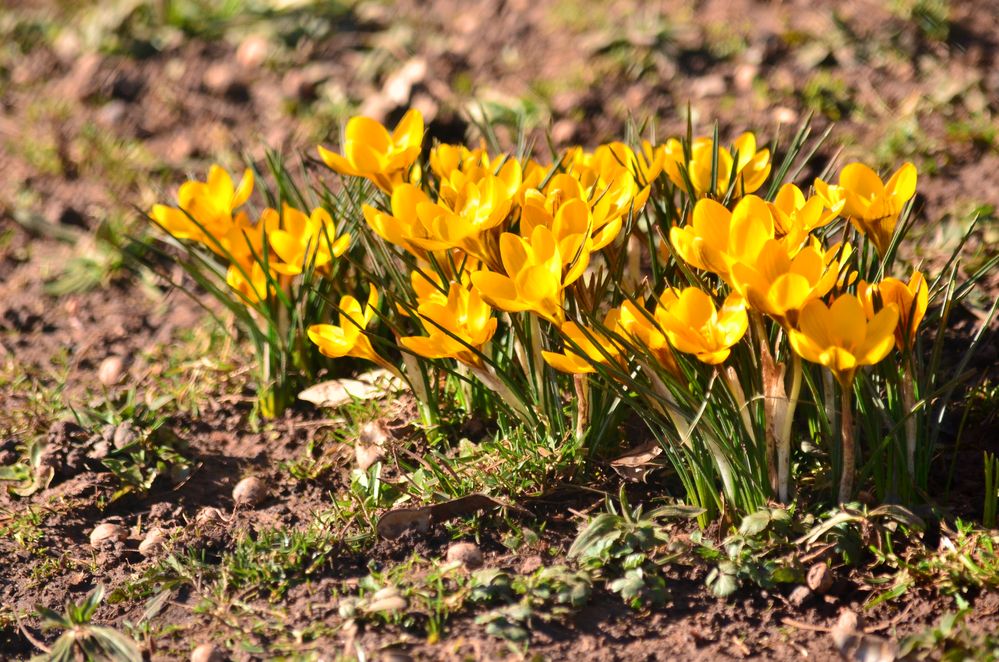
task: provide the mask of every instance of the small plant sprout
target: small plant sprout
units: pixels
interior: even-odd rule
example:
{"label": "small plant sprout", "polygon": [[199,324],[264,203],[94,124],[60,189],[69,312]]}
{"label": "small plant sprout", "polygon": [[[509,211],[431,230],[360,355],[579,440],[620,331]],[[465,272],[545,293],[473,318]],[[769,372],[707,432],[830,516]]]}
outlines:
{"label": "small plant sprout", "polygon": [[43,607],[36,608],[43,621],[43,626],[47,629],[58,629],[64,631],[51,647],[45,647],[39,642],[33,642],[46,652],[41,658],[47,662],[74,662],[78,660],[107,660],[111,662],[140,662],[143,658],[134,641],[125,635],[109,627],[92,624],[91,619],[104,597],[105,592],[103,586],[98,586],[80,603],[67,602],[65,612],[61,614]]}

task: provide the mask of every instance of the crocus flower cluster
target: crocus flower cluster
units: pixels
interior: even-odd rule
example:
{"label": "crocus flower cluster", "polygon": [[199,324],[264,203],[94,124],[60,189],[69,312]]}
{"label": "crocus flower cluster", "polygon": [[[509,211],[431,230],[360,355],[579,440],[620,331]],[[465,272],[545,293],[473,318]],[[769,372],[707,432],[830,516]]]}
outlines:
{"label": "crocus flower cluster", "polygon": [[199,242],[229,262],[226,281],[245,303],[255,305],[274,295],[275,285],[287,287],[292,278],[308,270],[314,270],[321,274],[328,273],[332,262],[346,251],[350,242],[350,234],[337,235],[336,226],[329,212],[319,206],[307,214],[286,204],[280,210],[265,208],[254,221],[243,207],[253,192],[254,178],[251,170],[246,170],[238,186],[234,186],[231,176],[218,165],[212,165],[206,182],[189,181],[179,187],[177,207],[156,204],[149,216],[175,238]]}
{"label": "crocus flower cluster", "polygon": [[[510,355],[494,364],[544,367],[573,374],[578,394],[589,379],[622,379],[625,393],[635,375],[654,373],[657,385],[691,378],[680,366],[679,354],[724,379],[736,401],[745,402],[742,386],[729,365],[732,355],[748,347],[765,378],[741,382],[765,385],[767,443],[775,446],[774,476],[786,477],[791,425],[801,379],[801,359],[827,368],[847,394],[858,371],[882,360],[895,348],[908,354],[927,306],[927,281],[916,271],[907,283],[888,277],[871,283],[860,277],[859,256],[888,254],[900,219],[915,191],[916,168],[906,163],[885,182],[863,163],[844,166],[835,185],[817,178],[810,188],[790,182],[771,183],[772,157],[751,132],[724,146],[707,137],[632,147],[617,141],[588,150],[576,146],[544,164],[528,156],[490,152],[485,146],[437,144],[424,154],[424,121],[417,110],[409,110],[392,131],[371,119],[357,116],[347,123],[340,153],[319,147],[321,160],[336,174],[372,183],[354,222],[387,248],[388,262],[364,273],[406,270],[384,294],[392,304],[380,307],[379,290],[371,283],[363,306],[349,291],[339,300],[337,320],[313,320],[306,334],[326,357],[361,357],[401,374],[390,354],[372,345],[376,315],[393,317],[396,352],[437,361],[451,361],[492,388],[501,388],[488,358],[504,350]],[[213,165],[207,181],[183,184],[176,207],[154,206],[150,216],[176,238],[201,243],[230,262],[228,283],[248,304],[259,302],[306,269],[322,273],[349,248],[350,235],[336,236],[336,223],[327,210],[266,209],[253,219],[244,208],[254,185],[249,170],[237,187],[222,169]],[[668,264],[651,278],[647,264],[650,257]],[[650,199],[654,199],[659,226],[653,224]],[[786,498],[783,481],[773,491]],[[791,374],[790,396],[782,379]],[[662,209],[673,219],[664,227]]]}

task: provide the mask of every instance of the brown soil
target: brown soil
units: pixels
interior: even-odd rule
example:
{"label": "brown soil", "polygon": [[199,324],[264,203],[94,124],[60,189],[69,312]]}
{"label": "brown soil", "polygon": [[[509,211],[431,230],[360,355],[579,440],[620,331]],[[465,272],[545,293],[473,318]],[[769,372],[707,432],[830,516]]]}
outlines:
{"label": "brown soil", "polygon": [[[840,114],[833,138],[849,141],[843,159],[884,148],[884,138],[904,121],[916,121],[916,132],[886,158],[895,163],[911,157],[928,174],[920,176],[921,236],[917,257],[935,263],[948,224],[971,205],[999,205],[999,187],[986,184],[999,166],[995,139],[964,138],[955,124],[982,120],[994,130],[999,111],[999,5],[969,1],[951,3],[951,34],[942,41],[884,10],[882,2],[612,2],[594,16],[588,4],[566,1],[471,3],[453,0],[362,6],[319,42],[306,42],[273,66],[260,66],[237,40],[186,39],[146,57],[95,54],[71,45],[43,44],[24,57],[12,59],[0,77],[0,361],[12,379],[0,384],[0,464],[9,462],[16,443],[42,433],[60,437],[65,445],[85,443],[71,429],[52,425],[102,394],[95,377],[101,362],[111,356],[127,357],[125,383],[143,390],[161,376],[158,371],[169,348],[206,320],[203,311],[183,295],[124,275],[100,289],[58,298],[45,294],[44,284],[80,249],[52,238],[54,230],[96,227],[109,214],[130,214],[164,195],[165,184],[243,149],[260,159],[264,145],[289,152],[336,134],[336,122],[303,111],[336,93],[363,111],[390,120],[412,103],[432,119],[431,136],[458,141],[467,133],[461,112],[471,95],[504,102],[529,97],[550,117],[556,144],[592,144],[622,134],[629,118],[656,118],[658,134],[684,131],[688,102],[703,133],[716,118],[725,136],[755,126],[766,138],[779,123],[796,123],[810,110],[809,94],[828,97],[826,112],[815,117],[818,131]],[[345,488],[350,449],[324,448],[333,469],[314,481],[295,481],[278,463],[302,457],[307,444],[325,426],[337,424],[307,407],[293,410],[277,423],[256,432],[251,423],[246,371],[215,376],[201,411],[168,420],[167,425],[190,445],[192,476],[180,487],[159,481],[148,494],[106,502],[117,486],[110,474],[68,458],[51,486],[25,498],[0,491],[0,527],[29,513],[40,514],[41,557],[11,538],[0,539],[0,659],[28,657],[34,649],[9,618],[39,605],[59,609],[67,599],[80,600],[98,582],[114,591],[153,564],[137,553],[138,535],[155,525],[181,531],[181,540],[205,549],[209,559],[246,533],[279,526],[295,529],[329,504],[329,494]],[[690,659],[837,659],[827,629],[843,608],[858,610],[870,594],[859,576],[843,570],[830,594],[794,607],[787,598],[790,590],[743,589],[732,600],[713,599],[704,587],[703,567],[670,577],[671,603],[648,614],[627,609],[618,596],[597,592],[588,606],[562,621],[534,622],[529,656],[599,660]],[[339,593],[377,566],[400,562],[416,551],[428,559],[443,559],[449,538],[439,527],[421,538],[379,543],[367,556],[346,552],[296,585],[278,607],[288,630],[322,619],[339,624]],[[369,651],[400,648],[421,659],[498,659],[519,657],[503,641],[485,635],[473,612],[457,613],[438,644],[397,626],[342,633],[304,646],[328,657],[357,644]],[[571,501],[540,501],[531,505],[549,523],[537,546],[511,554],[496,538],[479,540],[488,565],[515,570],[537,563],[562,561],[579,522],[568,511],[594,507],[600,499],[576,496]],[[176,659],[198,641],[215,641],[224,614],[198,614],[199,595],[188,587],[177,592],[156,620],[182,628],[146,652],[154,659]],[[924,628],[954,606],[932,593],[915,590],[866,613],[877,634],[895,638]],[[264,477],[271,496],[258,508],[233,510],[231,487],[245,474]],[[118,520],[131,530],[126,542],[94,553],[86,540],[99,521]],[[146,605],[136,597],[101,606],[98,623],[137,622]],[[979,596],[972,626],[987,631],[999,627],[999,599]],[[52,412],[19,379],[60,386],[62,411]],[[93,127],[113,138],[117,157],[98,161],[93,143],[80,138]],[[978,471],[981,448],[995,429],[995,418],[984,417],[979,442],[961,450]],[[204,506],[220,507],[228,519],[210,528],[191,524]],[[981,496],[958,477],[957,512]],[[826,92],[807,93],[807,82],[819,70],[832,76]],[[995,250],[985,233],[974,238],[972,250]],[[247,629],[245,637],[267,651],[269,641]],[[264,598],[248,596],[254,608],[275,610]],[[984,289],[994,298],[999,274],[993,274]],[[65,108],[39,117],[39,103]],[[42,157],[25,147],[47,145]],[[39,636],[37,619],[24,625]],[[885,52],[863,44],[892,44]],[[268,655],[235,653],[239,659]]]}

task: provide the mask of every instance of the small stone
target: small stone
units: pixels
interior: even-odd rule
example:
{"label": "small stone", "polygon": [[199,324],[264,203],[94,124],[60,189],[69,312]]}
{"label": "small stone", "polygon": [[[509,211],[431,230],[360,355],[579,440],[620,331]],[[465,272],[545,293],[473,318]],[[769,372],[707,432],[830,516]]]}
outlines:
{"label": "small stone", "polygon": [[259,478],[251,476],[243,479],[234,487],[232,495],[235,503],[239,506],[255,506],[263,502],[267,495],[267,489],[263,482]]}
{"label": "small stone", "polygon": [[249,69],[255,69],[261,66],[265,62],[270,49],[267,37],[259,35],[250,35],[244,39],[237,49],[236,54],[236,61],[243,67]]}
{"label": "small stone", "polygon": [[388,433],[383,423],[379,421],[371,421],[363,425],[359,433],[359,440],[362,444],[369,445],[375,445],[382,446],[388,441],[389,437]]}
{"label": "small stone", "polygon": [[734,78],[735,87],[742,92],[749,92],[752,88],[754,82],[759,72],[759,68],[756,64],[744,63],[736,67]]}
{"label": "small stone", "polygon": [[110,387],[117,383],[121,377],[124,366],[124,359],[120,356],[113,355],[106,358],[102,361],[98,369],[98,379],[103,386]]}
{"label": "small stone", "polygon": [[364,607],[364,611],[371,613],[380,612],[386,612],[390,613],[400,611],[406,608],[407,602],[400,594],[397,588],[393,587],[385,587],[372,595],[369,602]]}
{"label": "small stone", "polygon": [[359,444],[355,446],[355,457],[358,468],[363,471],[367,469],[384,458],[384,450],[377,446],[367,446]]}
{"label": "small stone", "polygon": [[553,142],[557,145],[565,145],[571,143],[575,137],[577,128],[576,123],[569,119],[560,119],[553,124],[551,130],[551,135]]}
{"label": "small stone", "polygon": [[153,528],[147,533],[145,537],[140,543],[137,550],[145,557],[149,557],[157,555],[162,550],[166,540],[166,534],[161,528]]}
{"label": "small stone", "polygon": [[778,106],[772,112],[773,120],[780,124],[788,125],[797,123],[799,118],[798,112],[788,107]]}
{"label": "small stone", "polygon": [[226,658],[219,648],[214,645],[209,643],[198,645],[192,652],[190,658],[190,662],[223,662]]}
{"label": "small stone", "polygon": [[123,527],[117,524],[111,523],[103,523],[94,528],[90,536],[90,543],[92,547],[98,548],[106,545],[125,541],[128,536],[127,530]]}
{"label": "small stone", "polygon": [[95,118],[98,124],[106,129],[112,129],[119,125],[123,120],[127,112],[127,105],[124,101],[118,100],[113,100],[102,106],[97,112]]}
{"label": "small stone", "polygon": [[113,445],[118,449],[123,448],[133,443],[137,440],[138,436],[134,426],[131,421],[124,421],[116,427],[113,438]]}
{"label": "small stone", "polygon": [[447,562],[460,562],[466,569],[475,569],[481,567],[483,563],[483,556],[478,546],[470,542],[459,542],[451,545],[448,549],[446,555]]}
{"label": "small stone", "polygon": [[807,577],[807,584],[810,589],[818,594],[823,594],[828,592],[831,588],[834,582],[833,574],[829,567],[824,563],[817,563],[810,568]]}
{"label": "small stone", "polygon": [[249,92],[245,83],[240,77],[236,67],[227,62],[218,62],[208,67],[205,72],[202,81],[206,90],[217,95],[223,95],[232,101],[244,102],[249,99]]}
{"label": "small stone", "polygon": [[99,461],[105,459],[110,453],[111,446],[107,441],[100,440],[93,443],[91,450],[88,454],[88,458]]}
{"label": "small stone", "polygon": [[194,519],[195,524],[202,527],[210,525],[219,524],[223,523],[226,520],[223,514],[218,508],[212,507],[204,507],[199,510]]}
{"label": "small stone", "polygon": [[696,98],[714,97],[723,95],[726,90],[726,82],[724,77],[719,74],[713,74],[694,79],[691,85],[691,95]]}
{"label": "small stone", "polygon": [[798,585],[791,593],[788,599],[791,604],[796,607],[800,607],[811,597],[812,593],[808,587],[803,585]]}

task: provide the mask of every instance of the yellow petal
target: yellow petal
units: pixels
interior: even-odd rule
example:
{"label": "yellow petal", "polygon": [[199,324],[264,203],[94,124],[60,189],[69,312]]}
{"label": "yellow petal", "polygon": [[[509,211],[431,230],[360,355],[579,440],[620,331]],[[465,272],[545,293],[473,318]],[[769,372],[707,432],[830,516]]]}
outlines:
{"label": "yellow petal", "polygon": [[418,146],[422,143],[424,132],[424,120],[422,115],[419,110],[413,108],[406,112],[395,128],[392,135],[392,139],[394,143],[408,147]]}
{"label": "yellow petal", "polygon": [[362,116],[355,116],[348,121],[345,130],[345,143],[352,142],[365,145],[369,149],[382,154],[387,153],[391,146],[392,139],[385,127],[378,122],[370,118]]}

